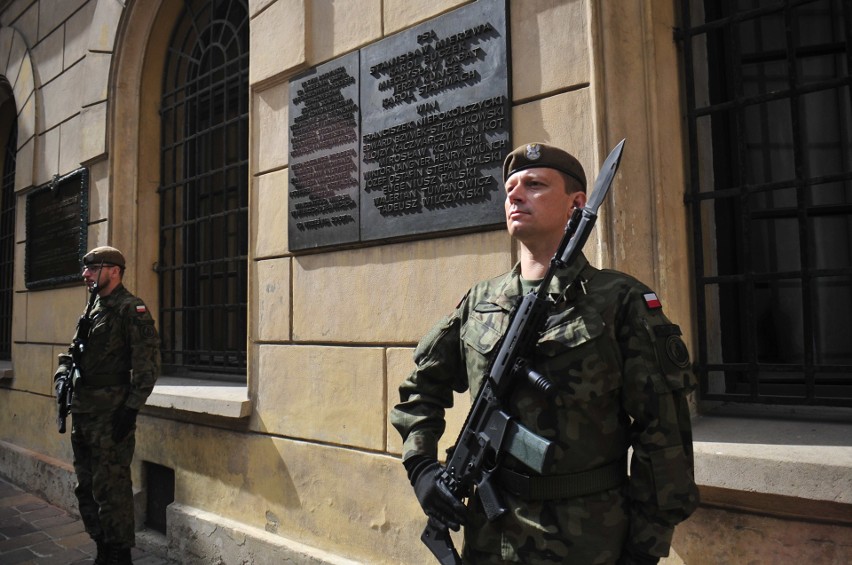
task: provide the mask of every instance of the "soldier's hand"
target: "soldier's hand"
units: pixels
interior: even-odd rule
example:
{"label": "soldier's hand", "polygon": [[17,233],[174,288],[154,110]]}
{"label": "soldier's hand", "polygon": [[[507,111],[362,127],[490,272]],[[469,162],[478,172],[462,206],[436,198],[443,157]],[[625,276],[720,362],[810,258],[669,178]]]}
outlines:
{"label": "soldier's hand", "polygon": [[125,407],[121,407],[116,410],[113,421],[113,428],[112,437],[113,441],[118,442],[126,438],[135,425],[136,419],[139,411]]}
{"label": "soldier's hand", "polygon": [[444,483],[437,477],[443,468],[436,460],[422,459],[416,466],[410,474],[415,493],[425,513],[429,516],[438,520],[454,531],[458,531],[465,522],[467,517],[467,510],[464,504],[454,496]]}
{"label": "soldier's hand", "polygon": [[58,399],[60,395],[60,389],[62,385],[65,380],[69,379],[69,375],[68,371],[57,371],[54,376],[54,385],[55,395]]}

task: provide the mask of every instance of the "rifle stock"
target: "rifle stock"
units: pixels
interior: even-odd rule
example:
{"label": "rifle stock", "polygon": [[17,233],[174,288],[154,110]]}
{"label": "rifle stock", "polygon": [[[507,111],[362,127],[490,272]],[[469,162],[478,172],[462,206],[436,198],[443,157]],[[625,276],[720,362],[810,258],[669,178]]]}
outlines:
{"label": "rifle stock", "polygon": [[[574,211],[565,228],[565,232],[544,278],[537,289],[525,295],[510,315],[509,326],[490,365],[454,447],[449,452],[449,460],[438,477],[459,500],[472,496],[475,487],[488,520],[494,521],[507,512],[493,478],[504,456],[508,453],[535,472],[542,473],[553,456],[553,444],[517,422],[504,406],[511,391],[523,381],[548,396],[556,394],[555,386],[535,370],[529,360],[552,305],[548,292],[549,284],[557,270],[570,266],[580,253],[597,219],[597,211],[609,189],[620,161],[625,140],[622,140],[607,157],[596,180],[594,192],[585,207]],[[442,565],[461,565],[461,560],[453,545],[448,526],[430,516],[421,539]]]}
{"label": "rifle stock", "polygon": [[461,564],[461,559],[453,544],[452,540],[449,533],[449,528],[441,522],[430,517],[420,538],[442,565],[457,565]]}

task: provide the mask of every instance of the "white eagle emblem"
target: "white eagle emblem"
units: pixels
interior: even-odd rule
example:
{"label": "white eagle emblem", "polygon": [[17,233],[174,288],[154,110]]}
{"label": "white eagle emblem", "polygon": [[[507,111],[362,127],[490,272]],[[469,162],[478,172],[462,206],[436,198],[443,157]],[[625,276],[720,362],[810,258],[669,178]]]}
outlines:
{"label": "white eagle emblem", "polygon": [[534,161],[539,159],[541,156],[541,148],[539,144],[528,144],[526,147],[526,155],[527,159]]}

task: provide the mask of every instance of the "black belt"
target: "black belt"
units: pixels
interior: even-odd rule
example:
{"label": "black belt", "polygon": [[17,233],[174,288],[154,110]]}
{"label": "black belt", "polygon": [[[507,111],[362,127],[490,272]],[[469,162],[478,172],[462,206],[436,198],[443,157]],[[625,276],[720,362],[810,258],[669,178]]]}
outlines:
{"label": "black belt", "polygon": [[588,495],[613,489],[622,485],[626,479],[626,457],[600,467],[581,472],[561,475],[537,476],[530,476],[508,469],[503,468],[498,471],[498,482],[505,491],[527,500],[547,500],[573,498]]}
{"label": "black belt", "polygon": [[131,372],[127,371],[128,372],[101,374],[95,373],[91,374],[84,371],[81,381],[82,385],[86,387],[98,388],[103,387],[110,386],[125,385],[130,383]]}

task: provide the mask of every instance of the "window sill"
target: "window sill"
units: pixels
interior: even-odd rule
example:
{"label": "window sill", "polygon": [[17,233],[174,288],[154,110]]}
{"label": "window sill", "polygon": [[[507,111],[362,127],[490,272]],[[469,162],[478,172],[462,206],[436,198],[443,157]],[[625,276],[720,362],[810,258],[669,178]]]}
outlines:
{"label": "window sill", "polygon": [[0,363],[0,381],[9,380],[13,380],[14,376],[12,361],[2,360]]}
{"label": "window sill", "polygon": [[251,412],[251,404],[247,394],[247,387],[241,384],[185,378],[162,376],[158,380],[145,405],[154,407],[210,415],[227,418],[238,419],[248,417]]}
{"label": "window sill", "polygon": [[693,420],[696,481],[700,486],[703,503],[783,516],[832,521],[852,522],[849,506],[852,502],[852,422],[809,421],[758,417],[703,415]]}

